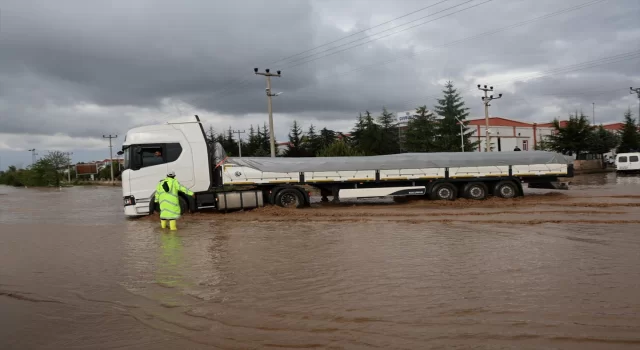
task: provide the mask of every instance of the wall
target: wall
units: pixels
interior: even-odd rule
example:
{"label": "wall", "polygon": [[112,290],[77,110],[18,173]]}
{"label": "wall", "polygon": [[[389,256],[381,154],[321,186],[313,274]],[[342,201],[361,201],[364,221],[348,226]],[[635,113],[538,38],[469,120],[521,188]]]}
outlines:
{"label": "wall", "polygon": [[602,164],[600,159],[595,159],[597,160],[574,160],[574,170],[577,172],[583,172],[593,170],[602,169]]}

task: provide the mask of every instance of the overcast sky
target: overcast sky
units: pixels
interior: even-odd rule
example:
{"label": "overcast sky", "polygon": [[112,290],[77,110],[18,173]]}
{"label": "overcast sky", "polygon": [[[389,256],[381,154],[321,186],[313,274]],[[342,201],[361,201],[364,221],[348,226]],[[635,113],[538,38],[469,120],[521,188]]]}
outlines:
{"label": "overcast sky", "polygon": [[[176,1],[0,0],[0,167],[31,164],[28,149],[72,151],[74,161],[108,158],[108,142],[102,134],[118,134],[115,144],[119,148],[127,128],[196,114],[218,131],[229,128],[244,129],[267,121],[264,77],[253,75],[253,67],[282,69],[282,78],[272,78],[274,92],[284,92],[273,100],[277,140],[283,141],[294,118],[306,128],[311,124],[349,132],[358,113],[368,109],[377,115],[385,105],[391,112],[402,112],[425,104],[431,108],[448,79],[462,92],[473,118],[484,116],[477,84],[490,84],[505,97],[492,103],[491,115],[527,121],[547,122],[578,109],[590,116],[595,102],[597,123],[622,121],[624,111],[630,107],[637,116],[637,98],[629,93],[629,86],[640,86],[640,0],[447,0],[317,0],[229,1],[191,0]],[[527,23],[523,22],[583,4],[588,6]]]}

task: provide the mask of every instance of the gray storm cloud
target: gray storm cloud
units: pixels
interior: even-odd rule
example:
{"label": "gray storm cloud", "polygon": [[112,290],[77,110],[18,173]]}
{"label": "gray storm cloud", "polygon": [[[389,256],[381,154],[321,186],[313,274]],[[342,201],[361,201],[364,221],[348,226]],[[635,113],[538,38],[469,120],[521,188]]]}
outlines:
{"label": "gray storm cloud", "polygon": [[[579,1],[473,1],[456,9],[474,5],[478,6],[434,21],[380,40],[375,33],[468,1],[452,0],[378,28],[286,60],[279,60],[440,1],[351,1],[242,1],[221,3],[212,1],[116,1],[108,2],[69,0],[63,2],[43,1],[3,1],[0,60],[0,134],[62,134],[74,137],[99,137],[109,127],[121,132],[154,114],[164,118],[166,98],[181,102],[205,113],[228,116],[228,125],[239,125],[266,111],[264,78],[253,75],[253,67],[283,69],[283,77],[273,79],[274,90],[284,92],[275,103],[278,114],[293,118],[344,125],[367,108],[378,114],[383,105],[393,111],[407,110],[421,104],[433,105],[444,80],[451,79],[462,92],[474,117],[482,114],[476,82],[483,81],[505,91],[505,99],[495,103],[493,113],[507,118],[550,121],[549,105],[565,114],[579,107],[591,111],[591,103],[596,101],[600,115],[610,121],[621,119],[623,110],[636,101],[623,89],[640,84],[640,57],[584,69],[518,82],[517,77],[640,49],[640,2],[633,0],[611,0],[488,36],[449,45],[457,40],[587,2]],[[354,41],[338,49],[345,51],[304,63],[334,51],[312,54]]]}

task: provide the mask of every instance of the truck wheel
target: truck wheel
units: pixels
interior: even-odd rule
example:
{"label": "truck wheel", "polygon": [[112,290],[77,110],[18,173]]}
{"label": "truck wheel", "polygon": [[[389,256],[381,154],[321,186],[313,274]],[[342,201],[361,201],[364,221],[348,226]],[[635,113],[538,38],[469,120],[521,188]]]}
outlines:
{"label": "truck wheel", "polygon": [[516,184],[511,181],[501,181],[495,185],[493,193],[495,194],[493,195],[503,198],[512,198],[516,197],[518,193],[518,189],[516,185]]}
{"label": "truck wheel", "polygon": [[435,200],[449,200],[451,201],[457,199],[457,191],[456,187],[449,183],[440,183],[433,186],[431,190],[429,195],[430,199]]}
{"label": "truck wheel", "polygon": [[487,196],[488,190],[487,186],[483,183],[479,182],[472,182],[465,185],[463,192],[465,198],[476,200],[484,200]]}
{"label": "truck wheel", "polygon": [[293,188],[286,188],[281,190],[276,194],[275,201],[276,205],[287,208],[301,208],[306,204],[302,195],[297,189]]}

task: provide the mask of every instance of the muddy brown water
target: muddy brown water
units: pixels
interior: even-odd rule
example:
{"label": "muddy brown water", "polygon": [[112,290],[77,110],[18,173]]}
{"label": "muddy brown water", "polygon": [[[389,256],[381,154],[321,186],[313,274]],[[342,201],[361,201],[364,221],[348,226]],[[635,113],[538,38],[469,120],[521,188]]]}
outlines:
{"label": "muddy brown water", "polygon": [[527,190],[528,197],[516,200],[442,203],[415,201],[404,203],[369,200],[295,210],[268,208],[228,214],[203,213],[183,218],[176,233],[162,232],[155,217],[127,221],[122,215],[120,189],[104,187],[51,190],[0,188],[0,349],[302,349],[596,349],[640,349],[640,177],[599,174],[573,178],[571,191]]}

